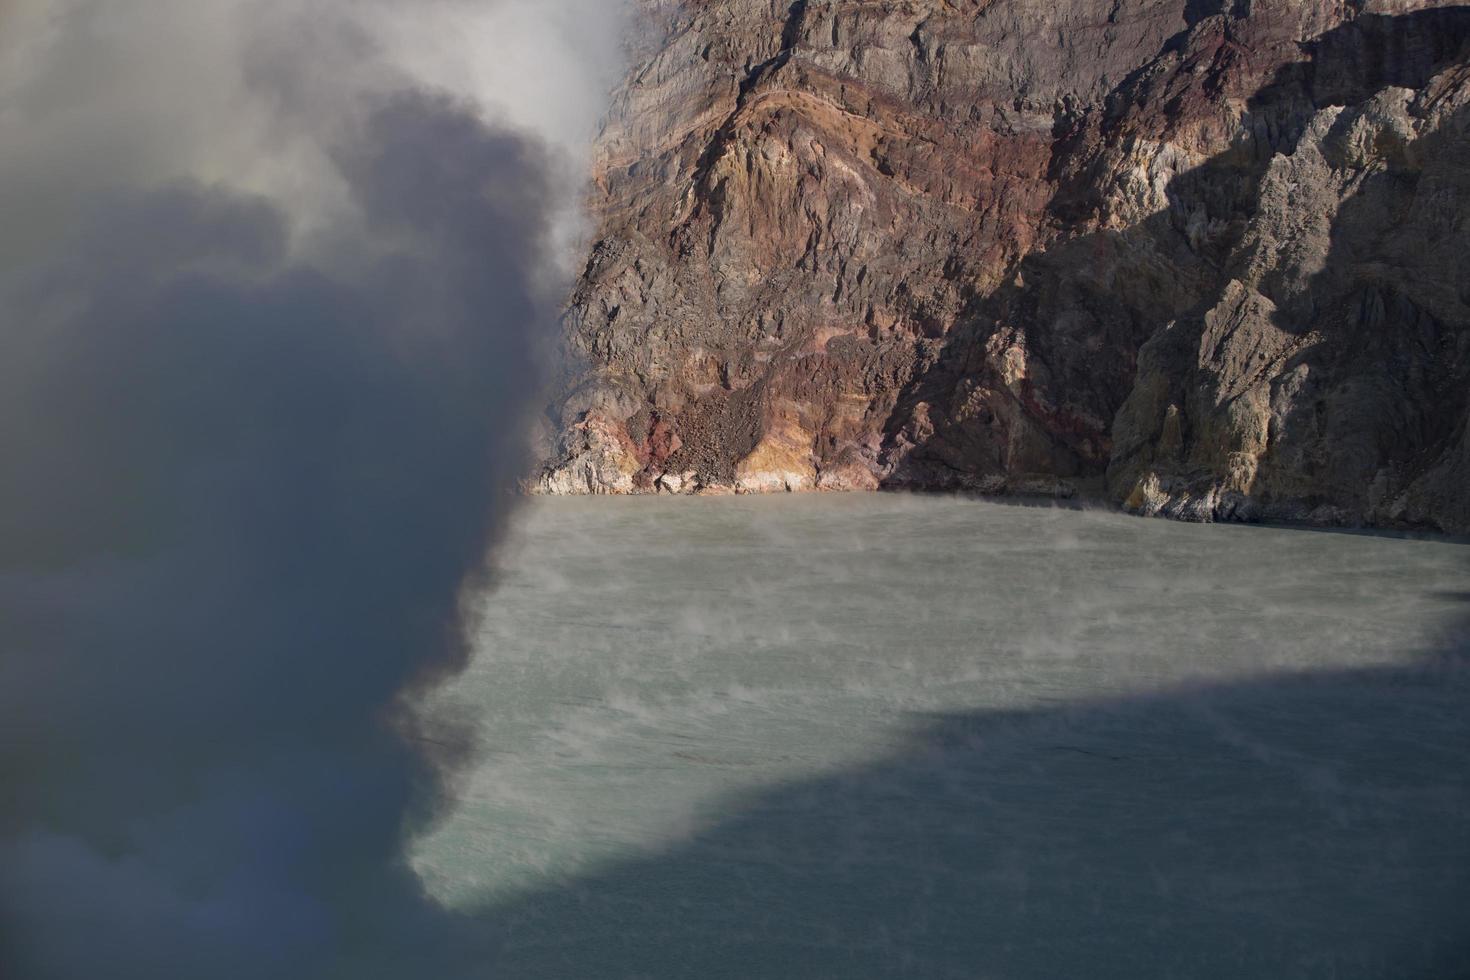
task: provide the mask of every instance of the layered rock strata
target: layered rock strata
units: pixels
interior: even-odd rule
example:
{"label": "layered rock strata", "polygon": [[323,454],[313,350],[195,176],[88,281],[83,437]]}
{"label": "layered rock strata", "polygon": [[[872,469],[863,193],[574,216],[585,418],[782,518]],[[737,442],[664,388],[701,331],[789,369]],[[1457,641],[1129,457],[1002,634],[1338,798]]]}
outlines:
{"label": "layered rock strata", "polygon": [[1281,519],[1470,531],[1470,6],[1382,0],[708,0],[645,1],[641,47],[601,140],[596,172],[596,239],[568,309],[567,347],[575,368],[557,399],[538,490],[555,493],[713,492],[898,487],[1105,496],[1135,511],[1193,519]]}

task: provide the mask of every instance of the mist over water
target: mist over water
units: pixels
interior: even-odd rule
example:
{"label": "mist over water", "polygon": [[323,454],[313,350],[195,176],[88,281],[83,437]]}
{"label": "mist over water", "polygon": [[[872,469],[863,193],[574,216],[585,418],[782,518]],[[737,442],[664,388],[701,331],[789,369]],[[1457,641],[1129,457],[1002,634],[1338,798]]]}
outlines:
{"label": "mist over water", "polygon": [[1449,541],[1252,527],[1200,526],[945,498],[866,496],[538,501],[522,513],[485,612],[473,665],[432,711],[478,722],[482,755],[449,819],[416,846],[414,864],[435,896],[493,926],[500,938],[495,966],[506,976],[1455,977],[1470,969],[1470,681],[1462,663],[1470,614],[1470,550]]}

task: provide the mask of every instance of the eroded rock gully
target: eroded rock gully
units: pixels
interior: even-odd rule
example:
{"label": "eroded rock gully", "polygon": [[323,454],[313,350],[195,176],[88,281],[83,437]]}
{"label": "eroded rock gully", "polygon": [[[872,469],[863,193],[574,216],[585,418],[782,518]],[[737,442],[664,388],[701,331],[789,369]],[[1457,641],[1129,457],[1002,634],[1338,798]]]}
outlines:
{"label": "eroded rock gully", "polygon": [[569,306],[566,341],[575,366],[553,409],[536,489],[552,493],[714,492],[899,487],[1104,496],[1135,511],[1192,519],[1277,519],[1470,531],[1470,6],[1378,0],[687,0],[682,4],[644,0],[640,48],[600,143],[595,179],[596,242]]}

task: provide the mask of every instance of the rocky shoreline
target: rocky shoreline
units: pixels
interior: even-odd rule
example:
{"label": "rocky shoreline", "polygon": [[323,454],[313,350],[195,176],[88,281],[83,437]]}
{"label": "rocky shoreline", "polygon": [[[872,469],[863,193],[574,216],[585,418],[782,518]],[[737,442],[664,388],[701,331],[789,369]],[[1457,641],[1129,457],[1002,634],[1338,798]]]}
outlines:
{"label": "rocky shoreline", "polygon": [[996,482],[967,489],[914,486],[840,487],[830,485],[789,488],[758,485],[701,484],[695,476],[684,480],[661,479],[652,489],[620,489],[615,483],[565,489],[545,484],[545,476],[523,482],[522,493],[535,497],[602,496],[661,496],[716,497],[752,495],[894,494],[951,495],[1022,506],[1058,506],[1123,513],[1147,519],[1173,520],[1188,523],[1236,523],[1326,530],[1377,531],[1470,540],[1470,532],[1381,518],[1373,521],[1329,504],[1312,505],[1296,501],[1265,505],[1242,494],[1207,492],[1197,497],[1187,490],[1158,492],[1120,502],[1109,495],[1103,482],[1052,481],[1042,478],[1032,481]]}

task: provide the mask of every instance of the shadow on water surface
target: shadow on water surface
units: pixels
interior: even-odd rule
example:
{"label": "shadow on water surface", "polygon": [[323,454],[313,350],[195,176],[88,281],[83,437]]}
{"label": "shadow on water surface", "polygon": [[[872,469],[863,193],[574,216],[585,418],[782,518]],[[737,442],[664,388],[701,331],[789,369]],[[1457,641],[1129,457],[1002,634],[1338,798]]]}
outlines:
{"label": "shadow on water surface", "polygon": [[707,828],[657,854],[617,864],[478,913],[498,939],[487,974],[521,978],[835,977],[1094,978],[1347,978],[1453,980],[1470,974],[1470,624],[1462,619],[1440,650],[1409,666],[1284,675],[1108,702],[921,717],[901,748],[867,765],[718,802]]}

